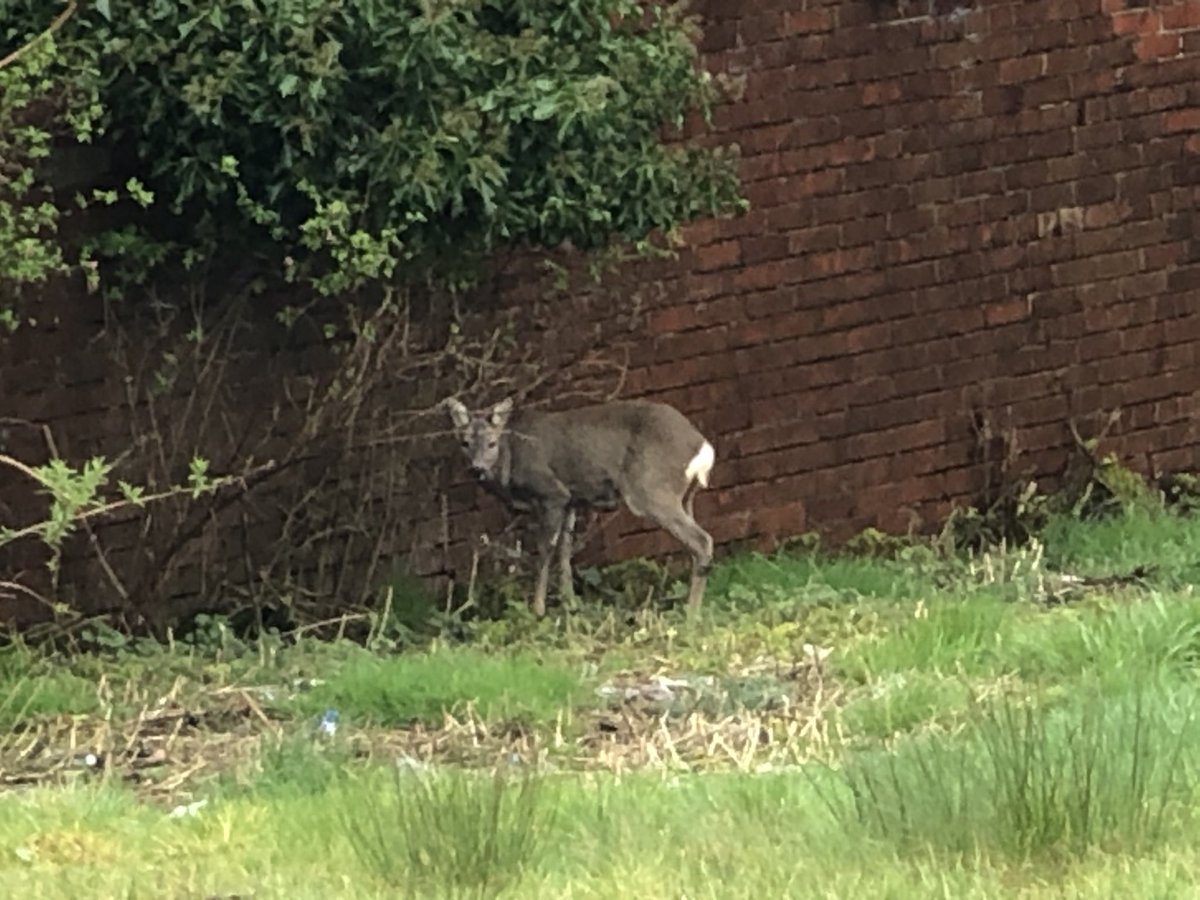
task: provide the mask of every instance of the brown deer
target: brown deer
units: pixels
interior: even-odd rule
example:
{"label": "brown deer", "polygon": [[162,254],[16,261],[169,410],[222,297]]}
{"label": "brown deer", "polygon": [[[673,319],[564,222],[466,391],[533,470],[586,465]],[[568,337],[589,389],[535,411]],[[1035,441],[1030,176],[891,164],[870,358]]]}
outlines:
{"label": "brown deer", "polygon": [[693,518],[693,497],[698,488],[707,487],[715,456],[713,447],[682,413],[663,403],[644,401],[617,401],[561,412],[515,411],[511,397],[475,414],[454,398],[444,401],[475,478],[514,511],[531,511],[539,518],[539,566],[533,602],[534,613],[544,616],[551,558],[557,546],[560,563],[560,591],[565,598],[573,597],[572,536],[578,510],[617,508],[622,501],[633,514],[651,519],[681,541],[692,554],[692,566],[688,602],[692,611],[700,607],[713,554],[713,539]]}

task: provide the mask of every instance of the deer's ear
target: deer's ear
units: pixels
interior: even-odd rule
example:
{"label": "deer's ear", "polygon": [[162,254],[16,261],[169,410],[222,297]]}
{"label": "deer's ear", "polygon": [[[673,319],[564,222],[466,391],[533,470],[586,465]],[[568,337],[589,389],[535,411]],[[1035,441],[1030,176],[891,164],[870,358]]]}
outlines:
{"label": "deer's ear", "polygon": [[453,423],[457,429],[463,429],[469,424],[470,418],[470,414],[467,408],[461,402],[454,398],[448,398],[443,402],[447,408]]}
{"label": "deer's ear", "polygon": [[514,404],[512,397],[507,397],[493,406],[490,415],[491,424],[496,427],[504,427],[512,413]]}

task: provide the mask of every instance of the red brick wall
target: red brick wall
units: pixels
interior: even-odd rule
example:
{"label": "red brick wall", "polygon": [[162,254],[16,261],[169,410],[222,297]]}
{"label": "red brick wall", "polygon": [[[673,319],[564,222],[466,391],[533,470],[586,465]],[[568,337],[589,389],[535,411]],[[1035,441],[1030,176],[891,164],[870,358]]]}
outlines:
{"label": "red brick wall", "polygon": [[[985,484],[972,423],[982,416],[1017,437],[1023,464],[1042,476],[1059,472],[1073,443],[1068,422],[1074,417],[1086,436],[1111,409],[1123,413],[1106,447],[1144,470],[1200,469],[1195,420],[1200,334],[1200,3],[1103,0],[760,0],[748,4],[703,0],[705,64],[742,90],[716,113],[717,140],[740,144],[749,214],[686,229],[687,246],[677,261],[638,265],[600,290],[558,302],[559,317],[531,314],[525,344],[550,357],[589,348],[630,363],[623,395],[662,397],[690,413],[718,448],[713,488],[697,500],[697,514],[719,541],[765,543],[814,528],[842,537],[869,525],[891,530],[936,525],[955,503],[970,501]],[[410,478],[411,530],[381,553],[412,551],[419,572],[462,571],[472,539],[504,520],[490,499],[469,483],[452,442],[438,439]],[[121,395],[102,363],[88,364],[88,339],[82,333],[61,343],[55,377],[33,397],[22,371],[47,359],[44,344],[13,366],[0,358],[0,397],[22,390],[21,417],[70,416],[67,450],[91,453],[107,449],[79,431],[105,392]],[[672,539],[623,514],[610,519],[585,553],[595,559],[678,551]],[[508,276],[484,305],[526,311],[542,287],[526,268]],[[564,403],[562,382],[551,382],[541,396]],[[438,513],[443,492],[450,512],[448,535]],[[628,311],[633,330],[616,325],[615,308]],[[263,506],[255,520],[271,538]]]}
{"label": "red brick wall", "polygon": [[[935,526],[956,502],[968,502],[983,486],[971,421],[976,411],[1015,433],[1024,463],[1040,474],[1056,473],[1073,443],[1067,421],[1074,416],[1085,433],[1110,409],[1123,414],[1107,446],[1140,469],[1196,469],[1200,462],[1195,421],[1200,328],[1200,2],[1068,0],[872,2],[770,0],[743,4],[701,3],[707,25],[703,46],[710,70],[744,80],[744,96],[717,112],[719,139],[738,142],[751,212],[743,218],[689,228],[690,253],[661,278],[672,301],[652,310],[627,391],[676,401],[714,437],[718,448],[717,487],[697,509],[720,539],[772,538],[814,527],[843,536],[868,525],[901,531],[915,521]],[[671,539],[624,523],[608,531],[607,553],[618,555],[670,549]]]}

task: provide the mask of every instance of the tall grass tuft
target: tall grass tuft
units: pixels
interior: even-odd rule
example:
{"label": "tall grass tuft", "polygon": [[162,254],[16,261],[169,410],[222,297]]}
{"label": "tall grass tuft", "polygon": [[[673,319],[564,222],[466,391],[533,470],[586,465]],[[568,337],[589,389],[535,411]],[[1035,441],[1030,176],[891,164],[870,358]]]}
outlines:
{"label": "tall grass tuft", "polygon": [[1174,821],[1173,814],[1186,809],[1196,793],[1191,758],[1197,735],[1191,701],[1182,710],[1170,695],[1150,694],[1141,688],[1118,700],[1096,696],[1057,711],[1001,700],[981,710],[971,728],[959,735],[935,734],[899,745],[892,751],[875,751],[853,755],[835,777],[836,789],[814,781],[827,805],[844,826],[910,849],[928,848],[964,855],[997,850],[1021,860],[1047,854],[1079,854],[1096,847],[1138,853],[1160,841]]}
{"label": "tall grass tuft", "polygon": [[411,887],[415,881],[450,893],[455,896],[493,897],[516,884],[541,855],[552,818],[553,805],[547,798],[544,780],[532,774],[511,775],[500,769],[490,776],[459,772],[423,775],[397,771],[390,792],[361,794],[345,817],[346,832],[360,862],[389,885]]}

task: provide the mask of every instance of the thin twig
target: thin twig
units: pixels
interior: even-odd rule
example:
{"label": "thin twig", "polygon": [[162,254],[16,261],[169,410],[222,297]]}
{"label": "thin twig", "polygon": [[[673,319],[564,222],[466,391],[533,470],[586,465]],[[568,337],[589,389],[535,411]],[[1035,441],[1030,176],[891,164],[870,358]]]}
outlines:
{"label": "thin twig", "polygon": [[[180,486],[141,497],[135,500],[127,499],[115,500],[75,514],[74,521],[81,523],[133,506],[139,508],[150,503],[190,493],[195,489],[190,487]],[[268,462],[242,475],[219,478],[214,480],[203,490],[206,494],[234,484],[244,484],[246,479],[274,468],[274,463]],[[0,545],[35,535],[44,529],[46,523],[37,523],[18,530],[7,533]],[[0,455],[0,462],[23,471],[44,485],[45,481],[32,470],[10,457]]]}
{"label": "thin twig", "polygon": [[56,33],[77,10],[77,0],[68,0],[67,6],[51,23],[47,29],[22,46],[0,59],[0,69],[3,69],[16,62],[37,44]]}

